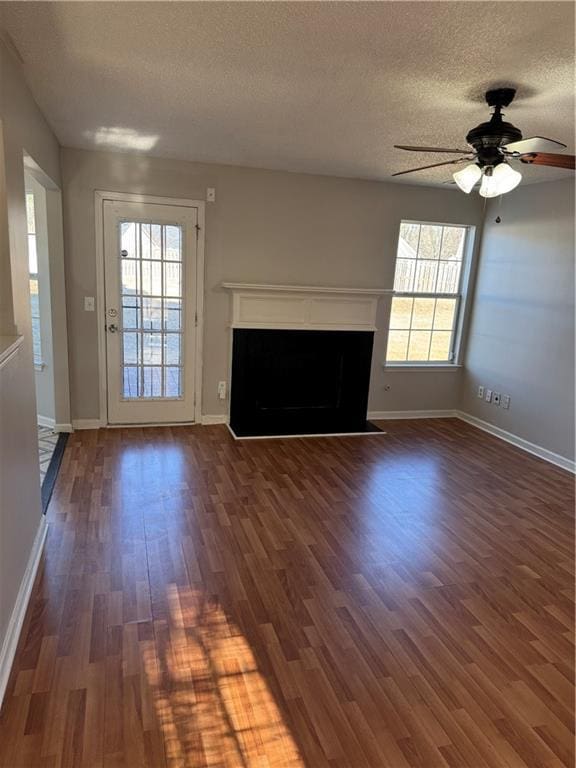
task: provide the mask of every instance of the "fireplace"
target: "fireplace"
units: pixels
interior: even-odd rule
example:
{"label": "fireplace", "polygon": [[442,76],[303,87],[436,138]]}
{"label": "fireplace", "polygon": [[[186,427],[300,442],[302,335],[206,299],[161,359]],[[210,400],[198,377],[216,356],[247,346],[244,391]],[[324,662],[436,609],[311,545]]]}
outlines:
{"label": "fireplace", "polygon": [[256,285],[224,283],[223,287],[232,291],[232,331],[231,390],[229,422],[233,433],[238,437],[349,433],[379,431],[367,422],[367,406],[378,297],[386,291],[363,289],[326,288],[302,286]]}
{"label": "fireplace", "polygon": [[266,435],[343,433],[367,431],[366,418],[373,340],[373,332],[258,329],[234,329],[233,336],[232,377],[230,423],[235,434],[240,437]]}

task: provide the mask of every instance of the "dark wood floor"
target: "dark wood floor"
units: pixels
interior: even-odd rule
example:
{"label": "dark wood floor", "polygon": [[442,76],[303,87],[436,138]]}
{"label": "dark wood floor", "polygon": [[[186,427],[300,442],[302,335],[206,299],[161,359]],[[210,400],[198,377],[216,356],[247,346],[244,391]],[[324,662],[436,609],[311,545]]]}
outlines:
{"label": "dark wood floor", "polygon": [[234,442],[224,426],[77,432],[71,436],[50,508],[48,539],[0,720],[0,766],[117,767],[359,768],[510,767],[558,768],[573,765],[573,477],[457,420],[387,423],[388,434],[372,437]]}

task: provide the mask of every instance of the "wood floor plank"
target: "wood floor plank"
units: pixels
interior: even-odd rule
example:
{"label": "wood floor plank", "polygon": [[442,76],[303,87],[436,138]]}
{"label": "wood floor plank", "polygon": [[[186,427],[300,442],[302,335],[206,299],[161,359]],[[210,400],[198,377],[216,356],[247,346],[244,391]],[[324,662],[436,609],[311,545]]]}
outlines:
{"label": "wood floor plank", "polygon": [[120,429],[77,432],[70,436],[48,513],[49,531],[0,718],[0,767],[14,768],[566,768],[574,763],[574,485],[572,476],[459,421],[388,422],[384,436],[234,442],[224,426]]}

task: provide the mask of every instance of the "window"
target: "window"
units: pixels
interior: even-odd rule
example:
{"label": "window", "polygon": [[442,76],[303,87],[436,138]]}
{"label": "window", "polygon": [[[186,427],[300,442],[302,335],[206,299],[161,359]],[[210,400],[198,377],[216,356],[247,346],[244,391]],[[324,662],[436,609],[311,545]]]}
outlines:
{"label": "window", "polygon": [[455,363],[457,356],[457,347],[462,306],[464,277],[467,272],[466,256],[468,251],[469,227],[411,222],[406,221],[401,223],[397,254],[386,360],[389,364],[414,364]]}
{"label": "window", "polygon": [[32,333],[34,364],[37,366],[43,366],[41,346],[40,321],[39,292],[37,244],[34,194],[27,192],[26,197],[27,227],[29,267],[29,279],[32,326]]}

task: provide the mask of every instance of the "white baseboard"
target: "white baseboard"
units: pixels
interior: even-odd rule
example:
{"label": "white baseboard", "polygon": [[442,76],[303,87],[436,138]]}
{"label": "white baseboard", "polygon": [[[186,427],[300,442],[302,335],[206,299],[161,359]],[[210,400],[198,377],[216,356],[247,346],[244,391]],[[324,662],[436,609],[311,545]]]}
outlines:
{"label": "white baseboard", "polygon": [[572,473],[576,473],[576,463],[569,459],[524,439],[490,423],[464,412],[459,411],[455,412],[458,418],[519,448]]}
{"label": "white baseboard", "polygon": [[72,426],[74,430],[85,430],[98,429],[105,426],[100,419],[76,419],[72,421]]}
{"label": "white baseboard", "polygon": [[49,428],[55,430],[55,422],[54,418],[43,416],[38,413],[36,419],[38,425]]}
{"label": "white baseboard", "polygon": [[58,433],[70,433],[73,431],[73,427],[71,423],[56,423],[54,426],[54,431]]}
{"label": "white baseboard", "polygon": [[204,425],[227,424],[228,420],[228,415],[202,415],[201,419],[201,423]]}
{"label": "white baseboard", "polygon": [[14,606],[0,653],[0,706],[1,706],[8,682],[17,647],[25,616],[34,583],[47,532],[48,528],[46,519],[43,515],[32,547],[26,568]]}
{"label": "white baseboard", "polygon": [[368,421],[377,420],[415,419],[442,418],[451,418],[456,417],[458,411],[452,410],[410,410],[406,411],[376,411],[368,412],[367,417]]}

